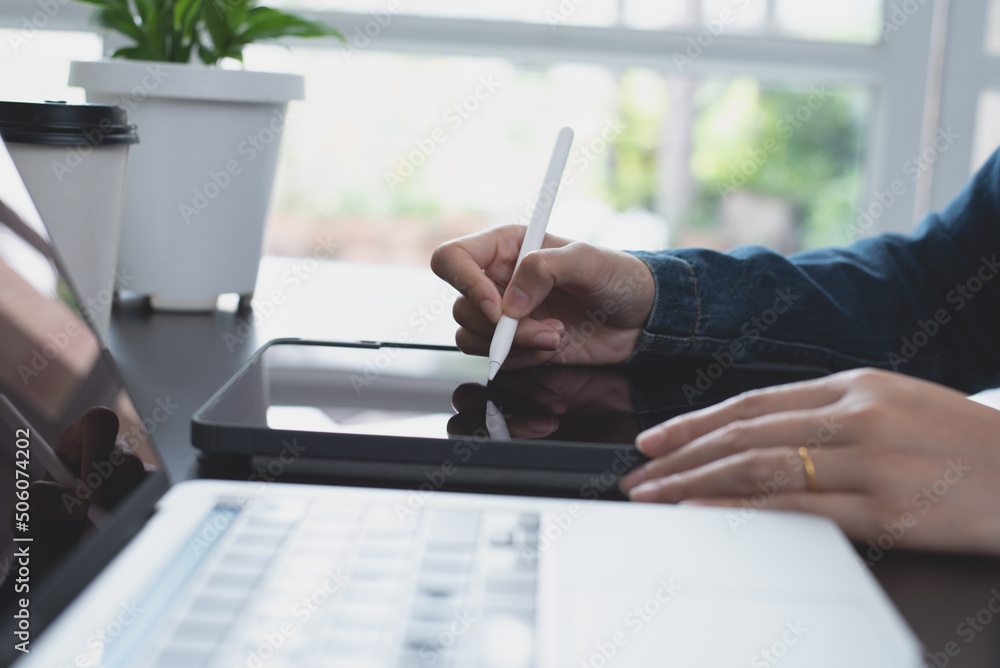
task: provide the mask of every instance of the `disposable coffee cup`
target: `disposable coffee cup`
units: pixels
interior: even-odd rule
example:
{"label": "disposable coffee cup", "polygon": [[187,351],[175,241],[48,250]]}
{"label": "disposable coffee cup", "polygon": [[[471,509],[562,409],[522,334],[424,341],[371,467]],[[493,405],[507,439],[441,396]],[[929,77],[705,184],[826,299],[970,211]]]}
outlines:
{"label": "disposable coffee cup", "polygon": [[0,102],[0,133],[52,238],[52,242],[79,297],[81,310],[106,346],[116,283],[128,287],[128,267],[121,268],[121,277],[116,275],[126,173],[129,147],[138,142],[136,127],[128,124],[127,111],[120,107],[97,105],[72,105],[54,102],[36,103]]}

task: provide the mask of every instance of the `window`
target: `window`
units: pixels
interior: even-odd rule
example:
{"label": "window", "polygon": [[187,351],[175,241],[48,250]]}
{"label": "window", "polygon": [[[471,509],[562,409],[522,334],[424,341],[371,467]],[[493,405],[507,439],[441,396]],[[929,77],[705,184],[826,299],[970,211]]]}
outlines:
{"label": "window", "polygon": [[[339,53],[313,49],[277,52],[275,47],[258,47],[248,54],[247,63],[306,73],[308,104],[296,104],[286,135],[268,242],[269,252],[294,255],[307,254],[320,231],[332,231],[346,259],[423,263],[436,245],[457,235],[508,222],[525,222],[558,127],[568,123],[578,132],[550,229],[555,233],[617,247],[657,248],[668,243],[726,248],[743,243],[764,243],[783,250],[847,241],[844,227],[860,202],[871,96],[867,89],[855,87],[773,87],[749,77],[707,79],[695,85],[679,85],[657,71],[644,68],[611,69],[588,65],[518,66],[501,59],[421,57],[366,52],[346,60]],[[691,167],[672,172],[678,157]]]}
{"label": "window", "polygon": [[75,103],[85,102],[83,90],[67,87],[67,82],[71,60],[93,60],[101,57],[101,39],[93,32],[72,32],[16,29],[0,29],[0,95],[6,101],[28,101],[59,100]]}
{"label": "window", "polygon": [[[552,230],[620,248],[694,244],[723,248],[757,241],[785,251],[847,241],[859,232],[906,231],[927,207],[944,205],[996,142],[1000,85],[1000,0],[970,0],[947,4],[916,0],[845,0],[831,4],[789,0],[514,0],[488,3],[457,0],[273,0],[275,4],[303,11],[343,29],[352,42],[346,51],[333,40],[252,47],[247,53],[248,67],[305,73],[309,103],[294,103],[283,149],[267,252],[296,255],[309,251],[316,236],[333,230],[347,259],[423,264],[440,240],[520,218],[534,196],[557,128],[565,124],[576,128],[577,171],[554,212]],[[90,31],[85,7],[71,3],[46,27],[70,32],[41,32],[20,50],[0,42],[0,81],[6,98],[82,100],[82,93],[64,87],[69,59],[98,57],[100,39]],[[940,127],[959,127],[958,139],[884,215],[859,231],[860,216],[915,158],[928,152]],[[0,39],[10,36],[36,9],[37,0],[13,0],[0,9]]]}

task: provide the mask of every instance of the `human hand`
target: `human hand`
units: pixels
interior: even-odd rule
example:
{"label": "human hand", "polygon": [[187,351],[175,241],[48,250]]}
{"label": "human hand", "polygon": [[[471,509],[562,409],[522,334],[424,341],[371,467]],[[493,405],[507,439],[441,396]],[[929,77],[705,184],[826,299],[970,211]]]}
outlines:
{"label": "human hand", "polygon": [[[622,479],[621,488],[635,501],[684,502],[715,506],[796,511],[821,514],[833,519],[852,540],[863,542],[890,534],[893,544],[906,548],[1000,554],[1000,411],[978,404],[943,386],[884,371],[865,369],[845,372],[823,378],[750,392],[708,409],[681,416],[643,432],[636,441],[640,451],[654,459]],[[806,469],[797,448],[806,446],[815,465],[816,491],[809,491]]]}
{"label": "human hand", "polygon": [[545,363],[603,365],[623,362],[631,353],[651,312],[655,289],[652,274],[641,260],[622,252],[604,249],[546,234],[542,249],[525,255],[515,275],[514,268],[526,227],[511,224],[451,241],[435,250],[430,264],[434,272],[461,292],[452,312],[459,325],[455,343],[468,354],[487,355],[494,328],[502,313],[520,320],[504,369],[522,368]]}

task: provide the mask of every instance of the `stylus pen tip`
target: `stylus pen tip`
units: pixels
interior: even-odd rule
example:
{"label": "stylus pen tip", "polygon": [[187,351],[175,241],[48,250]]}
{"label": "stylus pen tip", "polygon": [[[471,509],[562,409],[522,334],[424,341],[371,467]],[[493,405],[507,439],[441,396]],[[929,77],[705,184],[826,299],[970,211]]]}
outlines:
{"label": "stylus pen tip", "polygon": [[488,381],[492,381],[498,372],[501,366],[501,363],[496,361],[489,361],[489,368]]}

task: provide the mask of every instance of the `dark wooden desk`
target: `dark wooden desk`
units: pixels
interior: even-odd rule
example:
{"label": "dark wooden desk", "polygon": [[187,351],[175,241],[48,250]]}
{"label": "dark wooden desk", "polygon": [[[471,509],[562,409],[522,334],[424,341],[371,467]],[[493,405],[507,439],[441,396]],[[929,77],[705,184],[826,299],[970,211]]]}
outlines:
{"label": "dark wooden desk", "polygon": [[[451,344],[455,325],[450,313],[453,294],[427,270],[325,263],[306,273],[304,265],[297,268],[305,278],[293,281],[295,262],[267,259],[262,268],[255,314],[219,312],[199,315],[150,313],[142,304],[126,304],[114,314],[110,345],[141,413],[149,417],[157,406],[171,405],[170,416],[156,427],[154,435],[174,481],[206,476],[189,439],[190,417],[267,339],[288,336],[342,340],[395,339],[405,331],[414,341]],[[962,667],[1000,666],[1000,613],[1000,570],[1000,560],[891,550],[872,566],[872,571],[932,655],[927,665]]]}

